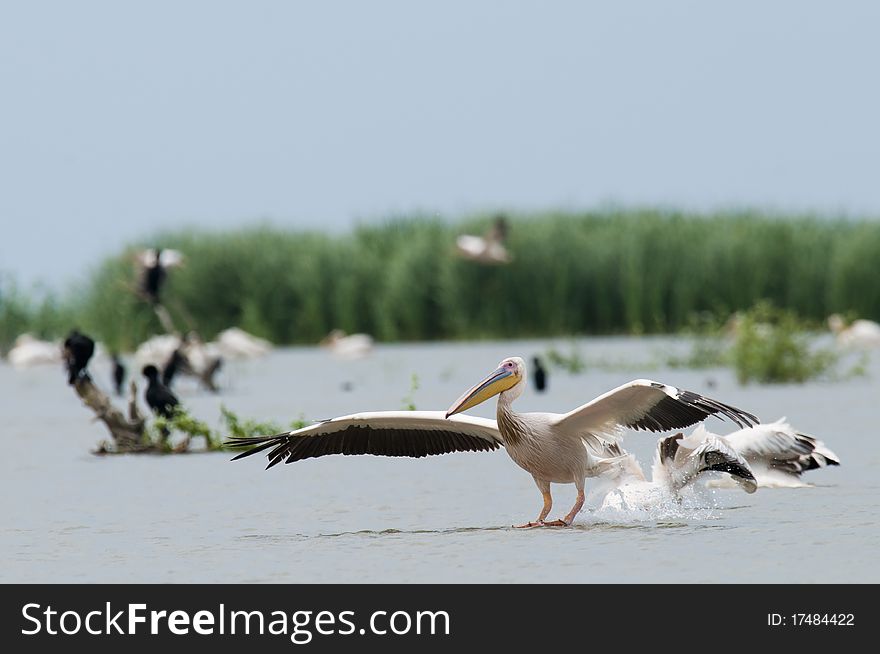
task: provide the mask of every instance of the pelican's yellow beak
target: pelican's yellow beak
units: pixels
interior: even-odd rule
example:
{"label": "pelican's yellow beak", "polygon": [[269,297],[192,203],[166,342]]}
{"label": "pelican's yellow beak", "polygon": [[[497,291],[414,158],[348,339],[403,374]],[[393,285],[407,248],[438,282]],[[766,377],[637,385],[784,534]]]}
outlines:
{"label": "pelican's yellow beak", "polygon": [[446,418],[477,405],[514,386],[520,379],[509,369],[499,367],[479,383],[463,394],[449,409],[446,414]]}

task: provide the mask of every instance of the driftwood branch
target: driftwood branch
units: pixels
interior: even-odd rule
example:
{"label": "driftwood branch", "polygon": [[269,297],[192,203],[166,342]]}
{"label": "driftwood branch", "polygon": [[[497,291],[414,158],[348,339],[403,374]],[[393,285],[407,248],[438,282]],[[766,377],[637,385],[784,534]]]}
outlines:
{"label": "driftwood branch", "polygon": [[[92,410],[98,420],[104,423],[113,440],[115,451],[149,451],[155,449],[152,444],[145,442],[145,420],[137,408],[136,399],[137,388],[135,382],[131,383],[131,394],[129,404],[129,413],[127,417],[113,405],[108,396],[100,390],[88,376],[82,376],[75,381],[74,390],[86,406]],[[111,451],[104,442],[99,447],[99,451]]]}

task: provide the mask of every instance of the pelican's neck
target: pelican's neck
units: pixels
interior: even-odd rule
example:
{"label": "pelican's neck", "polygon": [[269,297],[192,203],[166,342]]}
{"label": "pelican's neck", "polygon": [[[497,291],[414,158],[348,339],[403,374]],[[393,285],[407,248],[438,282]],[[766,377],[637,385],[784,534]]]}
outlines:
{"label": "pelican's neck", "polygon": [[514,444],[520,440],[524,432],[523,424],[519,415],[513,410],[512,405],[518,395],[505,390],[498,397],[496,415],[499,430],[507,444]]}

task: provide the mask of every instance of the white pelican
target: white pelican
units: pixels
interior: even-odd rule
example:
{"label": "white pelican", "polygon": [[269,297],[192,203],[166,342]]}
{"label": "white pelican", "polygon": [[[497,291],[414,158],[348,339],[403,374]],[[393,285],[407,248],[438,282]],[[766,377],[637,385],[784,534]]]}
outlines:
{"label": "white pelican", "polygon": [[23,333],[16,338],[14,345],[7,354],[7,358],[11,365],[17,369],[27,368],[37,365],[59,363],[63,359],[61,343],[42,341],[27,333]]}
{"label": "white pelican", "polygon": [[271,351],[273,346],[269,341],[256,337],[237,327],[232,327],[220,332],[213,343],[219,354],[229,359],[242,358],[254,358],[262,356]]}
{"label": "white pelican", "polygon": [[508,263],[513,259],[503,244],[507,237],[508,227],[505,216],[498,216],[484,237],[463,234],[458,236],[456,240],[456,247],[459,255],[468,259],[487,264],[503,264]]}
{"label": "white pelican", "polygon": [[362,333],[348,334],[344,331],[340,329],[334,329],[324,338],[320,341],[320,345],[328,348],[336,356],[343,359],[355,359],[364,357],[371,353],[373,346],[373,340],[371,336]]}
{"label": "white pelican", "polygon": [[722,438],[704,431],[700,434],[693,434],[685,438],[682,432],[659,440],[652,467],[652,479],[648,481],[641,467],[633,455],[625,453],[601,462],[599,491],[602,495],[601,507],[611,506],[617,508],[639,509],[649,507],[671,499],[680,500],[682,491],[709,472],[725,473],[741,488],[748,493],[754,493],[758,486],[754,475],[747,461]]}
{"label": "white pelican", "polygon": [[[252,447],[234,459],[268,450],[269,468],[283,461],[287,463],[332,454],[364,454],[418,457],[457,451],[485,451],[504,446],[511,458],[532,475],[544,498],[544,505],[536,521],[522,526],[569,525],[583,506],[585,479],[602,473],[601,460],[615,454],[615,437],[625,428],[661,431],[686,427],[715,414],[726,417],[742,427],[758,423],[757,418],[741,410],[691,392],[649,380],[636,380],[617,388],[566,414],[538,413],[517,414],[510,406],[526,387],[526,363],[518,356],[503,360],[489,376],[469,390],[444,413],[399,411],[354,414],[321,422],[305,428],[272,436],[230,439],[227,444],[236,447]],[[574,483],[578,490],[578,498],[570,513],[558,521],[544,522],[551,508],[550,483]],[[456,414],[496,396],[498,394],[497,421]]]}
{"label": "white pelican", "polygon": [[[840,458],[819,439],[796,431],[783,417],[775,422],[751,426],[721,437],[707,431],[701,424],[694,430],[692,437],[700,438],[706,436],[721,438],[739,453],[749,464],[760,487],[794,487],[807,486],[799,479],[803,472],[827,466],[835,466],[840,464]],[[720,480],[712,485],[724,485]]]}
{"label": "white pelican", "polygon": [[840,314],[832,314],[827,321],[830,329],[836,336],[837,342],[844,347],[866,348],[875,347],[880,347],[880,324],[869,320],[857,319],[848,327]]}
{"label": "white pelican", "polygon": [[181,338],[173,334],[166,334],[152,337],[139,345],[134,354],[135,364],[135,369],[141,369],[145,366],[151,364],[161,369],[174,353],[181,345]]}
{"label": "white pelican", "polygon": [[136,369],[141,369],[149,364],[162,371],[175,357],[175,352],[185,360],[185,364],[177,371],[196,376],[211,390],[216,390],[213,381],[213,375],[217,368],[221,365],[222,357],[217,346],[213,343],[204,343],[196,332],[189,332],[183,340],[178,335],[170,334],[155,336],[142,343],[137,349],[134,356]]}

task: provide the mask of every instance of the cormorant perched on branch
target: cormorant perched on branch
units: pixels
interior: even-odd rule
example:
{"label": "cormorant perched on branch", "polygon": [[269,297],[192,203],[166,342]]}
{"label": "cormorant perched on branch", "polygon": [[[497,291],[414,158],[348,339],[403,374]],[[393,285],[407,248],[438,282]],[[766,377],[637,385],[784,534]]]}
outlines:
{"label": "cormorant perched on branch", "polygon": [[73,386],[79,377],[88,376],[86,368],[90,359],[94,353],[95,343],[91,338],[81,333],[74,328],[69,334],[64,342],[63,351],[66,365],[68,372],[68,383]]}
{"label": "cormorant perched on branch", "polygon": [[179,406],[179,400],[162,382],[159,377],[159,372],[155,365],[151,364],[144,367],[142,373],[149,381],[145,394],[147,403],[155,414],[169,419],[173,417],[176,407]]}

